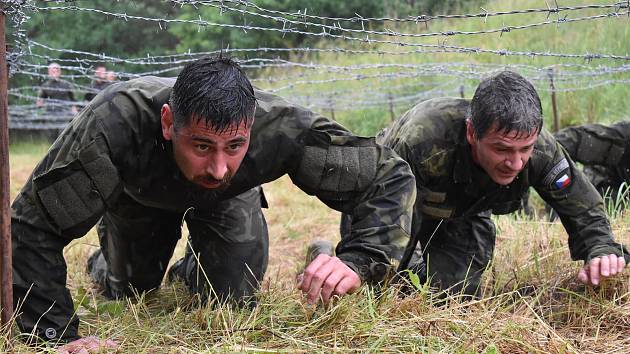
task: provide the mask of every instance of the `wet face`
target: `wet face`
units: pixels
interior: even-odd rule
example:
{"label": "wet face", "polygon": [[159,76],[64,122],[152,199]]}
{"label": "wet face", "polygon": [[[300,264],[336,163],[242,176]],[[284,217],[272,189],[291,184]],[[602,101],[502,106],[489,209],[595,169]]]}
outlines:
{"label": "wet face", "polygon": [[539,133],[531,134],[520,134],[514,131],[507,132],[501,131],[497,131],[495,125],[492,126],[482,139],[476,139],[471,122],[467,120],[467,140],[471,147],[474,162],[480,166],[491,178],[496,183],[502,185],[508,185],[513,181],[520,171],[524,168],[531,156]]}
{"label": "wet face", "polygon": [[212,126],[207,126],[204,119],[197,121],[193,119],[190,124],[175,131],[173,123],[173,114],[169,107],[166,103],[162,108],[161,116],[162,126],[162,132],[165,139],[172,141],[174,156],[176,162],[183,175],[190,181],[203,188],[210,189],[224,189],[228,187],[231,179],[237,171],[249,147],[251,126],[244,122],[238,126],[233,126],[220,133],[216,132]]}

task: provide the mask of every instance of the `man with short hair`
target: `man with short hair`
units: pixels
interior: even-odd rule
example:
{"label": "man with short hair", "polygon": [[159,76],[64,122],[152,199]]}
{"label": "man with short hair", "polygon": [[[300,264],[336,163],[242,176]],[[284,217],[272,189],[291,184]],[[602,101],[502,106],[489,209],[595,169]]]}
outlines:
{"label": "man with short hair", "polygon": [[77,113],[77,109],[75,105],[75,100],[71,84],[61,79],[62,70],[58,63],[53,62],[48,65],[48,79],[43,83],[38,92],[38,98],[36,102],[37,107],[45,107],[47,112],[54,113],[59,113],[64,111],[68,111],[74,114]]}
{"label": "man with short hair", "polygon": [[[569,248],[573,259],[586,262],[577,277],[581,282],[597,285],[602,278],[615,275],[623,270],[628,256],[624,247],[614,241],[610,225],[603,208],[602,199],[568,155],[548,132],[543,129],[542,110],[539,97],[531,83],[516,73],[505,71],[483,80],[479,85],[472,100],[449,98],[432,99],[419,103],[396,121],[383,138],[383,144],[392,148],[409,163],[416,178],[417,194],[412,224],[412,237],[401,263],[400,270],[411,269],[419,273],[422,279],[430,279],[433,286],[450,292],[471,295],[478,294],[481,275],[491,261],[495,244],[496,230],[490,214],[505,214],[517,211],[525,194],[531,186],[557,211],[569,236]],[[345,222],[353,218],[344,215]]]}
{"label": "man with short hair", "polygon": [[102,65],[95,67],[94,76],[88,89],[84,96],[85,101],[90,101],[101,91],[114,82],[108,80],[108,72],[106,67]]}
{"label": "man with short hair", "polygon": [[117,80],[117,76],[115,71],[111,70],[110,70],[108,71],[107,72],[107,76],[106,74],[107,81],[111,84],[115,83]]}
{"label": "man with short hair", "polygon": [[320,253],[305,270],[299,287],[312,303],[353,292],[363,283],[380,282],[394,265],[389,261],[400,257],[408,240],[412,205],[415,197],[410,166],[388,148],[377,145],[373,139],[354,136],[339,124],[271,94],[254,89],[236,62],[222,57],[201,59],[186,66],[176,79],[149,77],[132,80],[106,88],[73,120],[39,164],[13,204],[12,225],[14,265],[14,299],[22,314],[16,318],[20,329],[46,340],[73,341],[63,349],[69,351],[108,345],[93,338],[78,338],[78,321],[66,283],[66,265],[61,251],[73,239],[81,237],[96,223],[101,247],[88,259],[88,272],[107,298],[119,298],[159,288],[181,232],[181,221],[186,221],[190,234],[186,256],[172,267],[168,275],[182,279],[191,291],[206,299],[211,296],[240,303],[251,303],[265,272],[268,258],[268,232],[261,208],[267,207],[260,185],[288,174],[297,186],[333,208],[352,215],[354,222],[337,247],[336,258]]}

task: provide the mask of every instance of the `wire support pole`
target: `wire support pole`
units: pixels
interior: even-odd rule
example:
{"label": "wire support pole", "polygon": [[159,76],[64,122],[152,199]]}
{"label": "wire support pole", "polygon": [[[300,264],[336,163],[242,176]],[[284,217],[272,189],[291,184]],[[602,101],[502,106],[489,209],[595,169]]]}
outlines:
{"label": "wire support pole", "polygon": [[560,119],[558,115],[557,105],[556,100],[556,90],[554,82],[554,69],[549,67],[548,71],[548,75],[550,84],[551,94],[552,105],[553,115],[553,130],[554,132],[558,132],[560,128]]}
{"label": "wire support pole", "polygon": [[10,195],[9,151],[8,120],[8,67],[6,57],[5,20],[5,14],[4,9],[0,9],[0,170],[1,176],[0,187],[1,205],[0,210],[1,214],[0,219],[0,283],[1,294],[0,299],[2,308],[0,318],[1,323],[4,328],[10,328],[9,324],[13,315],[12,260],[11,235],[10,228],[10,207],[9,203]]}

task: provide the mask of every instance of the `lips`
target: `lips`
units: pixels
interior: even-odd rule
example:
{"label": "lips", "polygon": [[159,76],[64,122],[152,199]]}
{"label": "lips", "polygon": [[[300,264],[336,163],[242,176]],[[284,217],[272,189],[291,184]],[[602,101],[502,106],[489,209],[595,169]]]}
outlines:
{"label": "lips", "polygon": [[212,178],[208,176],[194,178],[195,183],[203,188],[208,189],[220,189],[222,190],[228,188],[231,182],[232,176],[231,174],[227,174],[223,179],[219,180]]}
{"label": "lips", "polygon": [[517,172],[511,171],[505,172],[507,171],[498,170],[500,176],[508,178],[510,177],[514,177],[519,173]]}
{"label": "lips", "polygon": [[195,182],[204,188],[209,189],[214,189],[222,187],[224,181],[220,180],[210,180],[206,178],[197,178]]}

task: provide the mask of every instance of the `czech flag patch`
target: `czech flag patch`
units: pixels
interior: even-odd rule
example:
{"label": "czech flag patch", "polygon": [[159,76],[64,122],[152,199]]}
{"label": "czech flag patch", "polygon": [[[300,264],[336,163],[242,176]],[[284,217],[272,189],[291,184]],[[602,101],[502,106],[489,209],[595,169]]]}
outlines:
{"label": "czech flag patch", "polygon": [[571,180],[569,176],[567,174],[563,174],[560,178],[557,179],[554,183],[557,189],[561,189],[565,187],[570,184]]}

